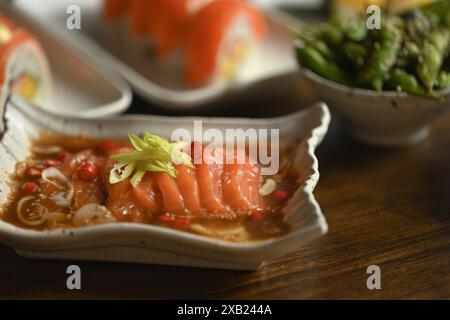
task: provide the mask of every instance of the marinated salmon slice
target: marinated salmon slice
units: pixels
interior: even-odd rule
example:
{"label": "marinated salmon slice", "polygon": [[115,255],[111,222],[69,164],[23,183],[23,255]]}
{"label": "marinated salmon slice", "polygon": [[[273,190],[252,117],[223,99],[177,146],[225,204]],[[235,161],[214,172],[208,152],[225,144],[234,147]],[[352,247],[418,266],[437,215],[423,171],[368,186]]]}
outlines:
{"label": "marinated salmon slice", "polygon": [[[220,147],[205,148],[194,145],[195,153],[200,153],[200,163],[195,164],[195,169],[182,165],[175,165],[178,177],[174,178],[164,172],[147,172],[137,186],[133,187],[128,179],[113,185],[107,183],[108,195],[107,206],[120,221],[137,221],[141,216],[150,217],[154,214],[167,213],[182,215],[190,213],[194,215],[205,214],[208,218],[244,215],[263,210],[264,206],[263,201],[259,194],[259,189],[261,181],[260,170],[257,164],[250,163],[249,159],[245,154],[242,162],[235,156],[233,164],[225,164],[225,151]],[[109,166],[108,173],[112,165]]]}
{"label": "marinated salmon slice", "polygon": [[231,164],[225,164],[222,179],[223,200],[237,213],[250,213],[262,210],[262,200],[259,194],[260,182],[261,181],[259,168],[256,164],[251,164],[248,157],[239,162],[237,157],[235,157],[235,163]]}
{"label": "marinated salmon slice", "polygon": [[185,214],[185,208],[182,194],[181,193],[175,180],[170,176],[166,173],[160,172],[155,172],[151,174],[155,180],[161,193],[163,206],[165,210],[170,213],[179,214]]}
{"label": "marinated salmon slice", "polygon": [[223,165],[217,160],[223,157],[223,150],[216,148],[210,152],[207,149],[203,150],[203,160],[200,164],[196,164],[196,171],[201,203],[203,207],[213,214],[221,213],[225,213],[228,211],[222,201],[221,180],[223,169]]}
{"label": "marinated salmon slice", "polygon": [[108,183],[108,193],[109,195],[106,204],[106,206],[119,221],[140,222],[145,222],[148,218],[146,212],[140,208],[134,199],[133,194],[133,190],[131,184],[126,180],[113,185]]}
{"label": "marinated salmon slice", "polygon": [[139,184],[139,185],[133,188],[133,194],[137,204],[148,214],[152,214],[159,211],[161,208],[160,199],[161,197],[155,181],[150,175],[151,174],[146,173]]}
{"label": "marinated salmon slice", "polygon": [[74,209],[77,210],[87,204],[98,204],[102,203],[103,195],[100,181],[93,182],[84,180],[77,177],[73,179],[74,197]]}
{"label": "marinated salmon slice", "polygon": [[137,203],[134,196],[134,191],[132,186],[128,180],[125,180],[115,184],[109,184],[109,173],[113,165],[113,161],[109,161],[105,168],[103,179],[105,183],[108,196],[106,202],[106,206],[119,221],[138,222],[146,222],[150,214],[141,208]]}
{"label": "marinated salmon slice", "polygon": [[199,190],[195,170],[194,170],[183,165],[176,166],[178,174],[176,181],[178,187],[184,200],[184,204],[191,214],[198,214],[201,210],[201,206],[199,194]]}

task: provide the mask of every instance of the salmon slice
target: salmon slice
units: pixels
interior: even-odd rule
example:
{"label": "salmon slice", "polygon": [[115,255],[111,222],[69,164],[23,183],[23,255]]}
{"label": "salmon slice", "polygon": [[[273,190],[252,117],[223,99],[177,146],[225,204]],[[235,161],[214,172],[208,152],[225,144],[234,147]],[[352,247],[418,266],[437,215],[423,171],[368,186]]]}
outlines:
{"label": "salmon slice", "polygon": [[[223,150],[216,148],[211,152],[211,155],[206,155],[203,152],[203,159],[202,163],[196,165],[196,173],[200,196],[200,199],[202,206],[212,213],[224,213],[228,211],[222,202],[221,184],[221,178],[223,170],[223,165],[215,161],[214,157],[218,157],[223,156]],[[210,162],[206,161],[209,157]]]}
{"label": "salmon slice", "polygon": [[218,57],[222,42],[231,28],[238,18],[245,18],[248,22],[251,33],[256,40],[260,40],[264,38],[267,32],[267,28],[265,20],[263,16],[257,8],[243,1],[229,0],[217,0],[208,5],[198,12],[192,20],[189,35],[186,40],[186,79],[188,84],[192,86],[202,85],[208,81],[214,73],[217,67]]}
{"label": "salmon slice", "polygon": [[158,190],[156,184],[154,180],[150,175],[151,174],[146,173],[139,184],[133,190],[134,199],[136,200],[136,204],[140,206],[149,216],[159,211],[162,205],[159,202],[160,195],[158,194]]}
{"label": "salmon slice", "polygon": [[106,206],[119,221],[136,222],[146,222],[148,219],[146,212],[139,207],[134,200],[132,187],[128,179],[123,181],[112,185],[108,183],[108,198],[106,202]]}
{"label": "salmon slice", "polygon": [[115,184],[109,184],[109,173],[114,163],[113,161],[109,161],[105,168],[103,176],[103,180],[106,186],[108,196],[105,205],[119,221],[136,222],[144,222],[148,221],[148,216],[145,211],[137,204],[134,198],[132,185],[130,183],[128,179]]}
{"label": "salmon slice", "polygon": [[155,180],[161,193],[164,210],[170,213],[179,214],[185,214],[185,208],[183,198],[175,180],[166,173],[160,172],[155,172],[150,175],[155,179]]}
{"label": "salmon slice", "polygon": [[48,212],[56,212],[61,209],[52,199],[56,194],[67,191],[66,189],[61,189],[50,183],[44,181],[41,183],[42,193],[42,198],[41,198],[37,201],[46,208],[48,209]]}
{"label": "salmon slice", "polygon": [[183,165],[176,166],[178,174],[176,181],[178,187],[184,200],[184,204],[191,213],[196,214],[200,212],[201,208],[198,185],[195,170],[194,170]]}
{"label": "salmon slice", "polygon": [[75,211],[87,204],[99,204],[103,202],[102,179],[98,178],[93,181],[87,181],[79,177],[78,174],[79,166],[86,161],[92,163],[98,167],[99,171],[103,170],[104,162],[103,158],[93,155],[91,151],[82,151],[72,156],[66,156],[59,170],[65,175],[72,178],[72,180],[74,191],[74,204]]}
{"label": "salmon slice", "polygon": [[236,156],[233,164],[225,164],[222,179],[223,196],[224,202],[228,204],[235,212],[240,213],[253,213],[251,212],[262,210],[262,200],[259,194],[260,183],[261,179],[259,167],[256,165],[250,163],[247,156],[240,164]]}
{"label": "salmon slice", "polygon": [[109,20],[112,20],[118,18],[122,16],[127,12],[129,5],[130,1],[128,0],[105,0],[105,1],[102,12],[103,17]]}
{"label": "salmon slice", "polygon": [[87,204],[101,204],[103,199],[103,195],[101,187],[101,183],[98,181],[88,181],[81,179],[77,177],[73,180],[74,196],[74,209],[77,210],[83,206]]}

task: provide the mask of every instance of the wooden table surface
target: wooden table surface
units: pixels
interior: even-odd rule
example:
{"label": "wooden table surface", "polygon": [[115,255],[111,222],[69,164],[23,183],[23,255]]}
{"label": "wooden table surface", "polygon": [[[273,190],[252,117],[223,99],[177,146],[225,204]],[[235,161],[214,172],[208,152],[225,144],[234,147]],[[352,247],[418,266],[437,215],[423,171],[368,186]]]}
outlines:
{"label": "wooden table surface", "polygon": [[[435,122],[429,139],[414,147],[390,151],[365,147],[348,139],[342,131],[337,121],[333,121],[328,135],[318,151],[321,177],[315,193],[329,224],[329,234],[311,243],[299,251],[269,263],[257,272],[224,271],[177,267],[91,262],[77,262],[82,271],[82,291],[70,291],[66,289],[66,268],[71,262],[32,260],[18,257],[11,248],[0,246],[0,298],[7,298],[196,298],[327,299],[450,298],[450,114]],[[292,94],[285,97],[278,97],[217,112],[221,115],[271,115],[292,111],[312,99]],[[368,290],[366,286],[366,268],[374,263],[381,268],[381,290]],[[131,112],[165,113],[136,100]],[[203,110],[202,114],[212,114]]]}

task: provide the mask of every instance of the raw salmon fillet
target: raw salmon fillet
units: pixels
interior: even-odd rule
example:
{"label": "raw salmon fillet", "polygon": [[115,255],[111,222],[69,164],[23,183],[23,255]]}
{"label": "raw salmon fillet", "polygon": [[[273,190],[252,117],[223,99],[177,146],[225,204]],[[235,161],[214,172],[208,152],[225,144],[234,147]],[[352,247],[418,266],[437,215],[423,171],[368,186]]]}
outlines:
{"label": "raw salmon fillet", "polygon": [[141,216],[150,217],[154,214],[169,213],[180,215],[189,215],[215,218],[220,217],[227,217],[243,215],[248,215],[254,212],[263,210],[263,202],[259,194],[259,190],[261,179],[259,168],[257,164],[251,164],[247,156],[241,163],[224,164],[225,151],[221,148],[202,148],[202,161],[192,169],[182,165],[176,165],[177,177],[173,178],[164,172],[147,172],[139,184],[134,189],[128,179],[113,185],[107,183],[108,195],[107,206],[120,221],[137,221]]}
{"label": "raw salmon fillet", "polygon": [[161,193],[164,210],[167,212],[178,214],[184,214],[185,210],[183,199],[180,191],[176,183],[175,179],[170,176],[166,173],[156,172],[151,174],[155,180]]}
{"label": "raw salmon fillet", "polygon": [[109,184],[109,173],[114,164],[114,161],[109,161],[104,172],[103,179],[105,183],[108,196],[106,202],[106,206],[119,221],[138,222],[145,222],[152,213],[144,211],[139,204],[139,200],[136,200],[134,194],[134,190],[128,179],[115,184]]}
{"label": "raw salmon fillet", "polygon": [[237,164],[237,157],[235,157],[236,164],[225,164],[222,178],[223,198],[226,203],[235,211],[245,211],[249,212],[257,210],[261,210],[262,203],[261,202],[261,198],[259,194],[260,180],[260,171],[258,166],[250,163],[250,162],[247,156],[241,164]]}
{"label": "raw salmon fillet", "polygon": [[189,212],[193,214],[198,214],[201,210],[201,205],[200,200],[199,189],[197,181],[196,171],[195,170],[182,165],[175,166],[178,172],[176,182],[184,201],[184,204]]}

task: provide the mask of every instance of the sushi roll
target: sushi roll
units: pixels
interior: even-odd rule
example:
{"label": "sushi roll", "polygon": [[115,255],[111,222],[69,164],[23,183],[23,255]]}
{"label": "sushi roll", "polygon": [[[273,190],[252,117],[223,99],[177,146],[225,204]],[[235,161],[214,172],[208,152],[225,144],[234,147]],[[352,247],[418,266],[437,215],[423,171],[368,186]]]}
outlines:
{"label": "sushi roll", "polygon": [[105,19],[110,20],[114,20],[122,16],[127,12],[130,2],[129,0],[106,0],[104,4],[102,14]]}
{"label": "sushi roll", "polygon": [[126,3],[122,0],[107,0],[102,14],[110,20],[127,14],[130,21],[132,34],[140,36],[146,36],[153,42],[158,57],[166,57],[178,49],[184,54],[185,72],[186,83],[190,86],[198,86],[205,85],[211,82],[229,82],[239,78],[241,74],[245,72],[245,68],[257,43],[264,39],[267,32],[267,28],[264,16],[258,9],[247,2],[242,0],[131,0]]}
{"label": "sushi roll", "polygon": [[152,29],[151,25],[152,25],[154,13],[156,12],[154,6],[157,5],[157,1],[153,0],[133,0],[129,2],[130,22],[130,28],[132,33],[138,36],[147,36]]}
{"label": "sushi roll", "polygon": [[199,86],[204,85],[211,81],[229,82],[239,78],[241,72],[250,60],[251,54],[255,49],[256,44],[264,39],[267,33],[267,26],[263,15],[257,8],[243,1],[231,0],[219,0],[211,3],[198,12],[192,20],[186,43],[186,81],[189,86]]}
{"label": "sushi roll", "polygon": [[50,97],[51,85],[50,70],[49,65],[44,52],[38,41],[30,34],[26,31],[15,26],[9,19],[0,16],[0,104],[3,108],[7,97],[11,94],[16,94],[39,105],[45,105]]}
{"label": "sushi roll", "polygon": [[162,57],[168,55],[181,46],[184,41],[185,36],[189,26],[189,22],[191,17],[202,8],[215,0],[166,0],[162,1],[158,0],[106,0],[104,4],[102,16],[107,20],[111,21],[125,16],[129,19],[130,30],[133,35],[140,37],[146,37],[153,42],[156,49],[157,54]]}
{"label": "sushi roll", "polygon": [[190,29],[190,25],[195,14],[211,3],[216,0],[166,0],[157,7],[158,13],[154,18],[154,29],[151,37],[154,41],[157,54],[161,57],[171,54],[174,50],[183,46]]}

